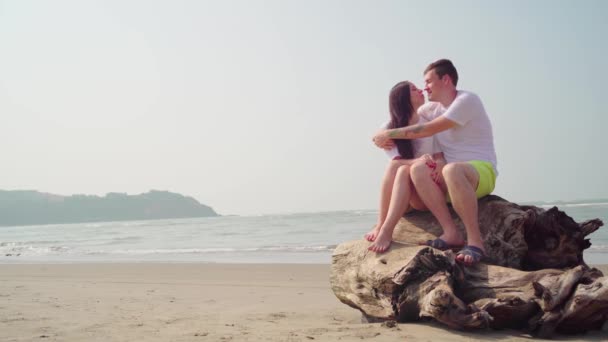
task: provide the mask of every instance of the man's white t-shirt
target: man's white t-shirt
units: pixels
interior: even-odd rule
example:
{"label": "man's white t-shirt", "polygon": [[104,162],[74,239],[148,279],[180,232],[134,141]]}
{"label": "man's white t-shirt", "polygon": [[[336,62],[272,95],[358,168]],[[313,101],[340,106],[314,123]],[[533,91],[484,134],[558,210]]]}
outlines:
{"label": "man's white t-shirt", "polygon": [[[429,154],[431,155],[435,153],[441,152],[439,147],[434,136],[422,138],[412,140],[413,148],[414,158],[418,158],[425,154]],[[400,156],[399,152],[396,146],[389,150],[385,150],[390,159]],[[419,120],[417,124],[424,123],[428,122],[429,120],[419,115]],[[384,124],[384,128],[388,128],[388,123]]]}
{"label": "man's white t-shirt", "polygon": [[447,109],[440,102],[428,102],[419,108],[418,113],[421,117],[425,117],[429,121],[441,116],[455,122],[458,126],[439,133],[435,134],[436,140],[448,163],[455,162],[463,162],[477,160],[490,162],[497,175],[497,162],[493,139],[493,132],[490,120],[479,97],[474,93],[466,91],[458,91],[456,97]]}

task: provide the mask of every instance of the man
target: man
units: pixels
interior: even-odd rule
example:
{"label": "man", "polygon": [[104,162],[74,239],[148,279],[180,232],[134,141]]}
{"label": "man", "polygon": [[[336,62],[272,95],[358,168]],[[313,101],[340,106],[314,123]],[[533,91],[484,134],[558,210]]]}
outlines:
{"label": "man", "polygon": [[[429,65],[426,69],[424,75],[429,101],[432,101],[419,109],[419,113],[432,120],[427,123],[395,129],[381,131],[373,139],[376,145],[383,148],[392,145],[392,139],[415,139],[435,135],[447,162],[442,172],[449,200],[465,226],[467,235],[467,244],[456,256],[456,261],[469,265],[479,262],[485,254],[485,251],[479,228],[477,199],[491,193],[494,188],[496,176],[496,156],[494,148],[491,122],[478,96],[470,92],[456,90],[458,74],[452,62],[444,58]],[[430,246],[441,249],[446,249],[465,244],[458,231],[447,206],[444,190],[433,180],[434,164],[421,161],[411,166],[411,178],[419,198],[434,215],[443,228],[443,234],[437,239],[426,242]]]}

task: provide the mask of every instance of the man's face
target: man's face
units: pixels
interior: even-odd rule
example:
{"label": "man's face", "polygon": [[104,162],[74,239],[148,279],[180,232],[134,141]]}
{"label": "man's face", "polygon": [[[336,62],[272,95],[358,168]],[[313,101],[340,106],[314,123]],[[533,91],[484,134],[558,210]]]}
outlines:
{"label": "man's face", "polygon": [[429,101],[438,101],[442,93],[444,88],[444,84],[437,74],[434,69],[429,71],[424,75],[425,83],[425,89],[424,89],[427,93]]}

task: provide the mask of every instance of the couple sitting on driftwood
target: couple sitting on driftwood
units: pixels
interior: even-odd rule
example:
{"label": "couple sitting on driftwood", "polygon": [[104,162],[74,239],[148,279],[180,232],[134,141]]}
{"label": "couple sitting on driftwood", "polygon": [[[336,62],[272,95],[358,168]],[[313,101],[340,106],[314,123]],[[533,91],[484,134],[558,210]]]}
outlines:
{"label": "couple sitting on driftwood", "polygon": [[[369,250],[380,253],[386,251],[391,244],[393,231],[399,220],[410,206],[416,210],[430,210],[443,228],[443,234],[435,240],[428,240],[424,244],[443,250],[461,248],[456,257],[457,261],[466,265],[476,264],[484,257],[485,251],[479,228],[477,199],[491,193],[494,189],[496,176],[496,157],[491,123],[480,99],[476,94],[456,89],[459,74],[450,60],[442,59],[431,64],[424,70],[425,88],[430,102],[426,103],[423,92],[410,82],[400,82],[392,88],[389,98],[390,120],[385,129],[376,134],[373,138],[375,144],[386,151],[392,158],[386,171],[382,185],[378,222],[372,231],[366,234],[365,238],[372,243]],[[459,234],[446,202],[451,203],[466,228],[467,241]]]}

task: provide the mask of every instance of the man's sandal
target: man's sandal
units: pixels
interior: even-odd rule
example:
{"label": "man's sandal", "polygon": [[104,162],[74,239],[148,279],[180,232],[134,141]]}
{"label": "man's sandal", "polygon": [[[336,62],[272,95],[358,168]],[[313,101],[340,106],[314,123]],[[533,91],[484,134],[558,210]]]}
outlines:
{"label": "man's sandal", "polygon": [[433,240],[427,240],[425,244],[424,245],[438,249],[442,251],[461,248],[464,246],[462,245],[451,245],[449,244],[444,240],[440,238],[437,238]]}
{"label": "man's sandal", "polygon": [[465,265],[470,266],[479,263],[485,256],[485,254],[483,250],[477,247],[469,245],[467,245],[461,250],[457,253],[457,255],[470,256],[473,260],[469,263],[463,262]]}

